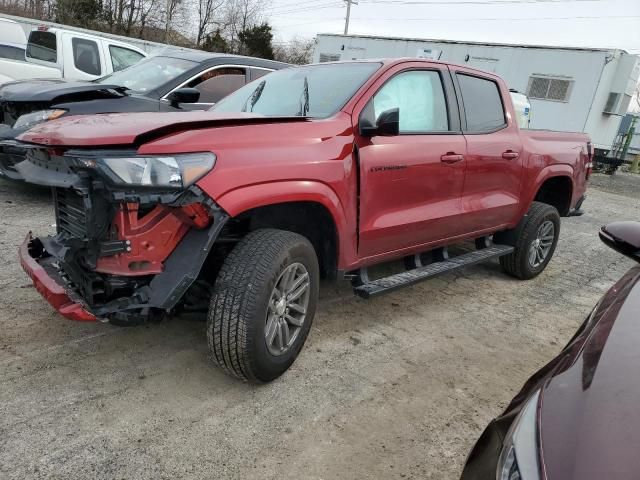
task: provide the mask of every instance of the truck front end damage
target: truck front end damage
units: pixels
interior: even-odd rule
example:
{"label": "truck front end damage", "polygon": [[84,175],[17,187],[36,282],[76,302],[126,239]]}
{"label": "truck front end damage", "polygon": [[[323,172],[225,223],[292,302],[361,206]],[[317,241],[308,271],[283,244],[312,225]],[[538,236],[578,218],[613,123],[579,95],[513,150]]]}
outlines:
{"label": "truck front end damage", "polygon": [[106,319],[115,323],[130,324],[151,320],[178,307],[184,300],[185,294],[197,279],[213,245],[227,221],[228,215],[194,183],[214,167],[215,157],[211,152],[161,156],[138,156],[135,151],[111,150],[70,150],[31,146],[24,161],[15,166],[28,182],[52,187],[56,219],[56,235],[44,237],[28,237],[20,248],[21,263],[41,294],[65,317],[76,320]]}

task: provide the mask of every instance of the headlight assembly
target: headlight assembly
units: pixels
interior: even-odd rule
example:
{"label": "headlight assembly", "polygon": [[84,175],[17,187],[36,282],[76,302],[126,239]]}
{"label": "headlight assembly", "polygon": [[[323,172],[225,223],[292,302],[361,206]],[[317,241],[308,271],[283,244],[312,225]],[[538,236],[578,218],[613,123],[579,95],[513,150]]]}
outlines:
{"label": "headlight assembly", "polygon": [[29,113],[23,115],[18,118],[13,126],[14,129],[18,129],[27,128],[43,122],[54,120],[64,115],[68,111],[60,109],[49,109]]}
{"label": "headlight assembly", "polygon": [[211,170],[215,164],[216,156],[211,152],[198,153],[167,155],[152,155],[113,157],[104,157],[95,162],[95,166],[100,166],[111,179],[115,183],[134,186],[163,187],[182,188],[189,186],[194,183]]}
{"label": "headlight assembly", "polygon": [[539,395],[539,390],[529,399],[513,423],[507,435],[498,463],[496,475],[496,480],[540,480],[540,471],[538,461],[538,436],[537,415]]}

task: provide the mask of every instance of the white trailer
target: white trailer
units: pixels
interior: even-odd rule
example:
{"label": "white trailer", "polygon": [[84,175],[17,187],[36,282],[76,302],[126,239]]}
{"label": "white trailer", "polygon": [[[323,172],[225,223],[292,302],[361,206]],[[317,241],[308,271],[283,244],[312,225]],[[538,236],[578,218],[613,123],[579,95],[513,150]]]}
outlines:
{"label": "white trailer", "polygon": [[596,153],[603,154],[610,150],[616,136],[621,119],[626,113],[640,74],[640,58],[619,49],[606,49],[517,45],[352,35],[320,34],[317,38],[314,53],[314,62],[345,60],[366,58],[409,57],[429,58],[461,64],[496,73],[503,77],[510,87],[527,95],[531,103],[530,128],[585,132],[590,134]]}

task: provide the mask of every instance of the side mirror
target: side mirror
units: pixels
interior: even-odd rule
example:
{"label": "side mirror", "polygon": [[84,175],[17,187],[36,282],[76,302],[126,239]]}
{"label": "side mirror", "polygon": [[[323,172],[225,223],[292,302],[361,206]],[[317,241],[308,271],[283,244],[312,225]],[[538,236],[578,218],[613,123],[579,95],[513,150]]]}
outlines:
{"label": "side mirror", "polygon": [[199,100],[200,96],[200,91],[194,88],[181,88],[172,92],[167,96],[167,100],[175,107],[179,104],[184,103],[195,103]]}
{"label": "side mirror", "polygon": [[371,137],[378,135],[385,136],[394,136],[399,134],[399,108],[394,108],[385,111],[380,114],[376,121],[376,126],[365,125],[361,125],[360,130],[361,135]]}
{"label": "side mirror", "polygon": [[640,222],[626,221],[614,222],[602,227],[599,235],[602,241],[607,245],[618,252],[640,262]]}

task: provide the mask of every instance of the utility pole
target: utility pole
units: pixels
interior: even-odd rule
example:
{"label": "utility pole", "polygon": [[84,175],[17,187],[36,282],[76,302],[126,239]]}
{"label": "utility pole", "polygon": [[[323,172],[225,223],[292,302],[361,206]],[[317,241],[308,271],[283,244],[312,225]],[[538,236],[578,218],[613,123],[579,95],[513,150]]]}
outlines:
{"label": "utility pole", "polygon": [[349,26],[350,16],[351,4],[357,5],[358,3],[357,1],[351,0],[345,0],[347,4],[347,10],[346,14],[345,21],[344,35],[347,35]]}

